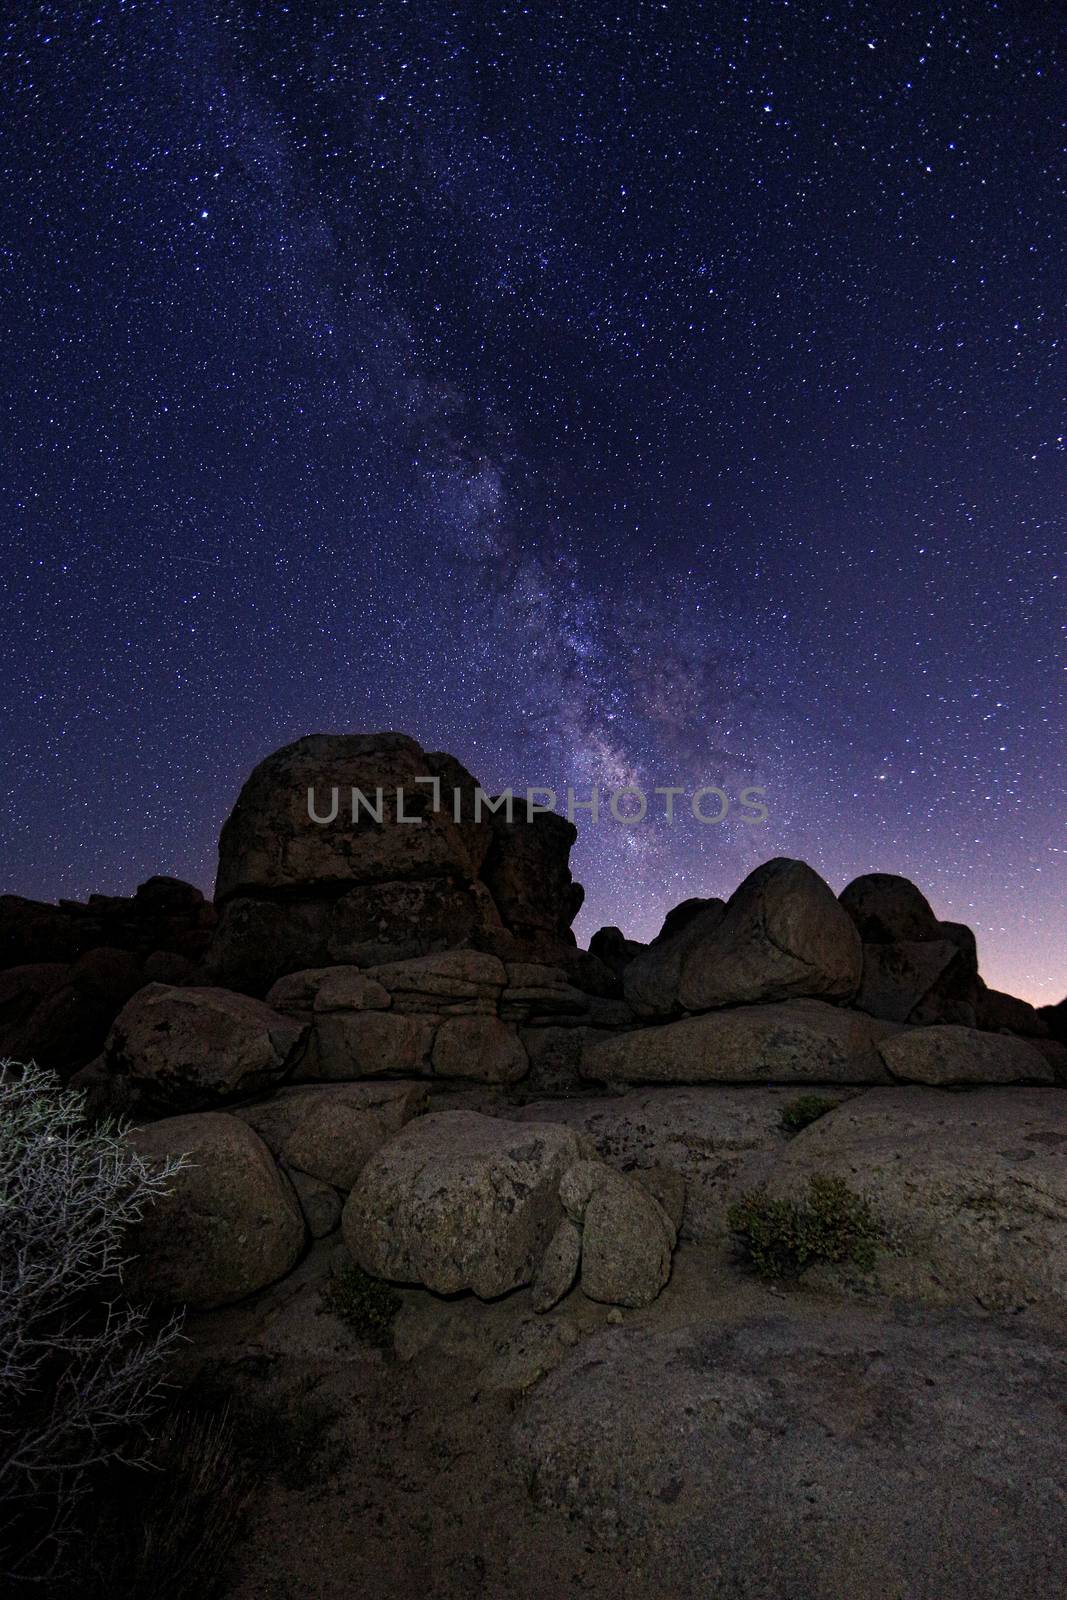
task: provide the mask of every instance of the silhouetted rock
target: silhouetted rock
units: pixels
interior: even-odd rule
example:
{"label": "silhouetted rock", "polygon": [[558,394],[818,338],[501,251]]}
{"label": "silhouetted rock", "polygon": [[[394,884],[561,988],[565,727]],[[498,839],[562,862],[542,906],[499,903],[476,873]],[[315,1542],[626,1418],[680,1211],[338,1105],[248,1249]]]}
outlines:
{"label": "silhouetted rock", "polygon": [[979,993],[977,1010],[979,1027],[995,1031],[1006,1030],[1023,1036],[1041,1039],[1050,1037],[1047,1022],[1032,1005],[1007,993],[987,988],[983,985]]}
{"label": "silhouetted rock", "polygon": [[859,986],[862,963],[862,945],[853,921],[818,874],[801,862],[780,858],[763,864],[747,877],[729,901],[717,927],[689,950],[683,960],[677,996],[685,1010],[697,1012],[727,1005],[800,997],[852,998]]}
{"label": "silhouetted rock", "polygon": [[[726,911],[725,902],[712,899],[707,901],[689,901],[684,904],[690,908],[685,917],[677,919],[671,931],[662,933],[630,962],[623,975],[623,993],[628,1003],[638,1017],[667,1017],[681,1012],[679,988],[683,966],[692,951],[717,933]],[[664,929],[672,920],[668,917]]]}
{"label": "silhouetted rock", "polygon": [[914,884],[899,875],[872,872],[854,879],[841,893],[840,901],[854,921],[864,943],[888,944],[924,941],[938,938],[938,922],[926,898]]}
{"label": "silhouetted rock", "polygon": [[652,941],[654,945],[672,938],[683,931],[694,918],[709,909],[719,908],[724,911],[726,903],[720,899],[710,898],[690,897],[668,911],[660,929]]}
{"label": "silhouetted rock", "polygon": [[617,978],[621,978],[626,966],[647,947],[638,942],[627,939],[619,928],[614,926],[605,926],[595,932],[589,942],[589,953],[603,963]]}
{"label": "silhouetted rock", "polygon": [[1067,1045],[1067,998],[1055,1004],[1041,1007],[1038,1012],[1039,1016],[1045,1023],[1051,1038]]}

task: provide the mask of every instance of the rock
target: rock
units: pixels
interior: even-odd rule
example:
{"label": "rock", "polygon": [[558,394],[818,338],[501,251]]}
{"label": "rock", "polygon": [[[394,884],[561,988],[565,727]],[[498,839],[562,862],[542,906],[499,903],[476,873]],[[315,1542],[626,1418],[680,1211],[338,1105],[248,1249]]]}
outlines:
{"label": "rock", "polygon": [[422,880],[376,883],[352,888],[334,903],[330,913],[327,942],[330,957],[337,962],[356,962],[372,967],[385,963],[400,962],[464,944],[489,943],[505,934],[499,915],[485,886],[455,877],[436,877]]}
{"label": "rock", "polygon": [[910,881],[894,874],[872,873],[855,878],[841,893],[840,902],[852,918],[865,944],[895,944],[936,940],[941,936],[939,923],[923,893]]}
{"label": "rock", "polygon": [[[464,882],[476,877],[490,840],[486,826],[452,821],[451,805],[433,811],[431,786],[415,780],[439,776],[443,759],[426,753],[414,740],[396,732],[361,735],[310,735],[273,753],[260,762],[243,787],[220,837],[216,899],[220,902],[248,893],[390,882],[452,876]],[[355,787],[374,803],[381,788],[383,822],[370,821],[364,809],[354,823],[351,791]],[[339,811],[335,820],[319,824],[309,817],[308,792],[313,789],[318,815],[328,815],[332,787],[338,787]],[[414,825],[398,821],[397,790],[403,789],[405,814],[421,818]],[[475,782],[454,763],[465,784]]]}
{"label": "rock", "polygon": [[471,1079],[487,1083],[509,1083],[519,1081],[529,1068],[528,1058],[515,1028],[493,1016],[457,1016],[445,1019],[438,1028],[434,1041],[431,1060],[433,1073],[438,1077]]}
{"label": "rock", "polygon": [[863,948],[863,968],[860,988],[854,1002],[856,1008],[873,1016],[903,1023],[910,1019],[948,969],[959,957],[958,947],[948,940],[931,940],[924,942],[866,943]]}
{"label": "rock", "polygon": [[255,1132],[238,1118],[216,1111],[168,1118],[129,1133],[130,1144],[146,1162],[156,1162],[185,1153],[190,1163],[176,1175],[168,1192],[148,1208],[142,1221],[130,1233],[130,1247],[135,1257],[129,1276],[134,1292],[154,1300],[206,1309],[231,1303],[285,1276],[298,1259],[305,1240],[305,1221],[292,1188]]}
{"label": "rock", "polygon": [[738,1007],[625,1033],[588,1047],[582,1056],[582,1077],[602,1082],[698,1083],[703,1082],[866,1083],[886,1081],[886,1070],[874,1046],[895,1031],[894,1026],[860,1013],[814,1000],[799,1000],[776,1004]]}
{"label": "rock", "polygon": [[642,1186],[660,1205],[668,1217],[676,1233],[680,1230],[685,1210],[686,1190],[685,1178],[675,1169],[658,1165],[649,1167],[635,1167],[629,1175]]}
{"label": "rock", "polygon": [[667,1328],[617,1327],[594,1333],[545,1376],[517,1414],[512,1431],[513,1471],[532,1499],[546,1549],[599,1553],[611,1576],[588,1586],[598,1594],[748,1600],[912,1600],[936,1595],[937,1600],[1041,1600],[1062,1592],[1067,1575],[1062,1508],[1067,1490],[1060,1409],[1067,1368],[1063,1344],[974,1319],[873,1323],[861,1308],[795,1309],[786,1300],[775,1314]]}
{"label": "rock", "polygon": [[263,996],[277,980],[290,973],[327,964],[331,959],[327,937],[332,906],[327,902],[259,899],[237,895],[220,908],[218,923],[204,959],[205,972],[216,984]]}
{"label": "rock", "polygon": [[299,1024],[254,999],[219,988],[169,986],[151,983],[133,996],[115,1020],[104,1049],[105,1066],[111,1076],[127,1080],[133,1104],[140,1110],[157,1114],[209,1107],[256,1092],[281,1081],[294,1067],[303,1044],[304,1031]]}
{"label": "rock", "polygon": [[102,947],[90,950],[71,963],[44,963],[13,967],[0,972],[0,1058],[37,1062],[66,1078],[100,1053],[112,1022],[126,1000],[142,985],[141,965],[137,957],[125,950]]}
{"label": "rock", "polygon": [[[714,937],[722,922],[726,907],[722,900],[684,902],[693,909],[692,913],[675,921],[672,931],[664,931],[626,967],[623,977],[623,991],[627,1001],[637,1016],[668,1016],[680,1012],[679,989],[682,966],[691,952],[707,939]],[[671,919],[669,915],[663,929],[668,929]]]}
{"label": "rock", "polygon": [[1032,1048],[1037,1051],[1052,1069],[1056,1083],[1067,1084],[1067,1046],[1057,1040],[1029,1037],[1026,1042]]}
{"label": "rock", "polygon": [[692,920],[705,911],[713,909],[725,911],[726,901],[715,898],[690,897],[668,910],[659,931],[651,942],[657,944],[672,938],[683,930]]}
{"label": "rock", "polygon": [[354,1257],[367,1272],[399,1282],[420,1283],[444,1295],[470,1289],[486,1300],[534,1280],[546,1248],[563,1216],[557,1191],[562,1174],[578,1157],[578,1140],[570,1130],[546,1123],[533,1128],[473,1112],[451,1111],[425,1115],[406,1127],[367,1163],[345,1206],[342,1221],[344,1237]]}
{"label": "rock", "polygon": [[[262,1100],[233,1108],[233,1113],[253,1127],[278,1160],[290,1149],[308,1148],[316,1130],[324,1130],[328,1141],[332,1129],[343,1130],[357,1116],[372,1114],[389,1138],[425,1109],[428,1099],[426,1084],[415,1081],[372,1081],[319,1085],[301,1084],[288,1086]],[[312,1171],[318,1170],[318,1155],[313,1157]]]}
{"label": "rock", "polygon": [[295,1074],[302,1080],[344,1081],[389,1073],[401,1076],[430,1072],[430,1054],[436,1026],[435,1019],[405,1016],[392,1011],[316,1013],[305,1057]]}
{"label": "rock", "polygon": [[[551,1120],[563,1123],[591,1142],[601,1159],[645,1182],[648,1168],[670,1168],[682,1175],[685,1185],[683,1236],[705,1244],[723,1247],[730,1237],[725,1212],[738,1191],[761,1181],[766,1155],[779,1153],[787,1144],[780,1125],[783,1111],[796,1097],[796,1089],[715,1086],[643,1089],[616,1096],[532,1103],[507,1114],[523,1122]],[[837,1089],[835,1099],[856,1092]]]}
{"label": "rock", "polygon": [[406,1013],[480,1010],[495,1015],[498,1001],[507,981],[507,972],[503,962],[493,955],[472,950],[455,950],[371,968],[369,975],[391,998],[394,1008]]}
{"label": "rock", "polygon": [[325,1101],[320,1099],[311,1105],[282,1146],[282,1155],[287,1165],[297,1168],[345,1193],[352,1188],[366,1162],[391,1136],[383,1121],[373,1109],[360,1109],[343,1101]]}
{"label": "rock", "polygon": [[500,999],[500,1014],[503,1019],[523,1024],[533,1020],[551,1022],[570,1017],[585,1021],[590,1011],[590,997],[567,982],[565,975],[560,969],[535,963],[507,962],[508,984]]}
{"label": "rock", "polygon": [[597,930],[589,940],[589,953],[602,962],[617,977],[621,977],[628,964],[647,947],[637,942],[626,939],[621,930],[615,926],[606,926]]}
{"label": "rock", "polygon": [[566,1171],[560,1184],[559,1196],[565,1215],[579,1228],[584,1222],[585,1210],[605,1168],[605,1164],[589,1155],[572,1163]]}
{"label": "rock", "polygon": [[92,895],[85,904],[67,899],[55,905],[14,896],[0,896],[0,968],[56,962],[69,963],[98,948],[124,951],[141,960],[153,951],[168,951],[196,961],[204,951],[214,919],[214,909],[205,903],[199,890],[176,879],[151,879],[131,897]]}
{"label": "rock", "polygon": [[891,1075],[898,1080],[947,1087],[971,1084],[1052,1083],[1053,1069],[1030,1044],[1008,1035],[992,1034],[965,1027],[936,1025],[905,1030],[878,1042],[878,1052]]}
{"label": "rock", "polygon": [[1055,1004],[1039,1007],[1039,1016],[1045,1023],[1051,1038],[1061,1043],[1067,1044],[1067,998]]}
{"label": "rock", "polygon": [[1047,1038],[1049,1034],[1047,1022],[1032,1005],[1011,995],[995,990],[982,987],[978,1005],[978,1027],[993,1031],[1005,1030],[1030,1038]]}
{"label": "rock", "polygon": [[142,983],[160,982],[174,986],[190,985],[200,983],[204,975],[199,965],[188,957],[172,951],[158,950],[152,952],[145,958],[141,978]]}
{"label": "rock", "polygon": [[570,1290],[577,1276],[581,1255],[581,1232],[570,1218],[564,1218],[559,1224],[545,1252],[532,1292],[532,1302],[535,1310],[542,1313],[551,1309]]}
{"label": "rock", "polygon": [[311,1012],[352,1011],[389,1008],[392,1002],[389,993],[361,969],[352,965],[336,965],[291,973],[277,981],[267,993],[267,1003],[279,1010],[304,1016]]}
{"label": "rock", "polygon": [[585,894],[581,886],[573,881],[568,863],[570,850],[577,836],[577,828],[564,817],[554,813],[538,813],[528,820],[525,804],[516,804],[511,824],[502,809],[492,817],[492,839],[481,873],[506,926],[520,938],[535,939],[537,935],[547,935],[551,941],[574,945],[570,927],[581,906]]}
{"label": "rock", "polygon": [[851,998],[860,984],[863,948],[853,921],[821,878],[802,862],[779,858],[766,863],[749,875],[729,901],[719,926],[692,948],[683,960],[678,997],[685,1010],[702,1011],[726,1005],[800,997]]}
{"label": "rock", "polygon": [[868,1090],[817,1120],[772,1157],[763,1157],[764,1177],[774,1192],[800,1192],[811,1174],[835,1175],[865,1193],[898,1242],[898,1252],[885,1252],[879,1259],[878,1276],[886,1292],[933,1300],[975,1302],[988,1309],[1041,1308],[1062,1322],[1067,1300],[1067,1098],[1060,1089],[1000,1087],[949,1095],[923,1086]]}
{"label": "rock", "polygon": [[305,1172],[289,1168],[287,1174],[296,1195],[310,1235],[314,1239],[324,1238],[339,1226],[342,1205],[341,1197],[336,1189],[328,1183]]}
{"label": "rock", "polygon": [[669,1278],[676,1230],[661,1205],[641,1183],[598,1162],[598,1175],[584,1209],[581,1242],[581,1289],[588,1298],[603,1303],[633,1307],[651,1304]]}

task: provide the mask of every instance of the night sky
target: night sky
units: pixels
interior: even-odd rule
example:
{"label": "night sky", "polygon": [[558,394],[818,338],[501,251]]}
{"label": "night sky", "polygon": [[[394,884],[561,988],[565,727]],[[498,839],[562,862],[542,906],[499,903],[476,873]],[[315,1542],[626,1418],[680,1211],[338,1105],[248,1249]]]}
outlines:
{"label": "night sky", "polygon": [[683,896],[728,893],[760,859],[804,857],[838,890],[859,871],[898,871],[918,881],[939,913],[975,927],[986,981],[1043,1002],[1067,992],[1067,718],[1064,693],[1067,236],[1064,39],[1055,4],[536,4],[212,5],[101,2],[25,7],[3,36],[0,271],[4,715],[0,740],[1,888],[42,898],[128,892],[153,871],[212,885],[219,826],[254,762],[304,732],[399,729],[461,758],[488,788],[765,787],[768,823],[583,825],[572,863],[588,892],[579,937],[610,921],[645,939]]}

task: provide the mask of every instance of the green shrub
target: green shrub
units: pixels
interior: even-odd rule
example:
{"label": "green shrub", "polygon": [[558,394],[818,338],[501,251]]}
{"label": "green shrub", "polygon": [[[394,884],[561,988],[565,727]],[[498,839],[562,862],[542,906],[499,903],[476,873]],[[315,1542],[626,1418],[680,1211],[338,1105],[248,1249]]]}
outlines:
{"label": "green shrub", "polygon": [[810,1178],[806,1198],[771,1198],[763,1187],[746,1192],[728,1211],[728,1223],[745,1257],[762,1278],[796,1278],[815,1262],[848,1263],[865,1272],[873,1266],[878,1245],[883,1241],[883,1230],[866,1199],[850,1190],[841,1178],[815,1175]]}
{"label": "green shrub", "polygon": [[780,1124],[782,1131],[791,1135],[799,1132],[836,1107],[840,1102],[815,1094],[805,1094],[789,1102],[782,1110]]}
{"label": "green shrub", "polygon": [[390,1285],[370,1276],[354,1263],[338,1269],[322,1295],[327,1308],[344,1321],[360,1340],[383,1350],[392,1348],[393,1324],[401,1303],[399,1296]]}

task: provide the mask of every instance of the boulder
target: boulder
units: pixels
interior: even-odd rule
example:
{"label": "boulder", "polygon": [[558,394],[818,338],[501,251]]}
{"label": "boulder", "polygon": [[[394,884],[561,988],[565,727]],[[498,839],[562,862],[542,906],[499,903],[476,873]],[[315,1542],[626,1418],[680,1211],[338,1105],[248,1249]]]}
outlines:
{"label": "boulder", "polygon": [[854,1002],[856,1008],[877,1017],[902,1023],[911,1019],[920,1005],[959,956],[958,946],[947,940],[931,940],[924,942],[865,943],[863,947],[863,967],[860,987]]}
{"label": "boulder", "polygon": [[880,1041],[876,1048],[889,1073],[897,1080],[943,1087],[980,1084],[1051,1083],[1054,1075],[1051,1067],[1030,1044],[1010,1035],[994,1034],[960,1026],[936,1025],[906,1029]]}
{"label": "boulder", "polygon": [[840,902],[854,922],[865,944],[892,944],[930,941],[940,938],[940,925],[924,895],[911,881],[893,874],[873,873],[856,877],[841,893]]}
{"label": "boulder", "polygon": [[366,1164],[344,1208],[342,1224],[346,1245],[366,1272],[399,1282],[420,1283],[445,1295],[469,1289],[485,1300],[532,1281],[563,1215],[558,1192],[561,1176],[579,1157],[578,1137],[569,1130],[546,1122],[533,1128],[474,1112],[449,1111],[425,1115],[407,1126]]}
{"label": "boulder", "polygon": [[581,885],[574,882],[568,865],[570,850],[578,834],[574,824],[556,813],[537,813],[529,819],[524,804],[516,804],[510,824],[503,810],[493,814],[491,843],[481,873],[506,926],[521,938],[535,943],[539,935],[551,946],[576,942],[570,929],[585,896]]}
{"label": "boulder", "polygon": [[455,1016],[446,1018],[437,1030],[431,1055],[432,1071],[436,1077],[467,1079],[485,1083],[513,1083],[524,1077],[529,1067],[529,1060],[515,1028],[494,1016]]}
{"label": "boulder", "polygon": [[394,1009],[406,1013],[464,1013],[479,1012],[495,1015],[498,1003],[508,979],[504,963],[494,955],[473,950],[462,949],[374,967],[367,975],[389,995]]}
{"label": "boulder", "polygon": [[629,1307],[650,1305],[669,1278],[672,1252],[678,1235],[670,1217],[644,1184],[601,1163],[582,1162],[581,1166],[595,1166],[596,1172],[583,1209],[581,1251],[581,1289],[586,1296],[598,1302]]}
{"label": "boulder", "polygon": [[1047,1023],[1034,1006],[1012,995],[983,986],[978,1001],[978,1027],[993,1031],[1007,1031],[1031,1038],[1049,1038],[1049,1031]]}
{"label": "boulder", "polygon": [[326,942],[330,958],[339,962],[355,962],[368,966],[401,961],[467,944],[493,944],[506,934],[489,892],[481,882],[469,882],[452,875],[409,881],[390,881],[353,887],[331,905]]}
{"label": "boulder", "polygon": [[275,1009],[307,1017],[310,1012],[351,1011],[388,1009],[392,1002],[388,992],[358,967],[350,965],[337,965],[294,972],[278,980],[268,992],[266,999]]}
{"label": "boulder", "polygon": [[288,1158],[288,1151],[313,1149],[316,1130],[321,1132],[325,1150],[311,1156],[310,1172],[335,1159],[328,1147],[358,1116],[371,1116],[383,1129],[385,1138],[394,1136],[410,1119],[425,1110],[428,1098],[426,1084],[416,1081],[369,1081],[321,1085],[303,1084],[288,1086],[263,1099],[233,1108],[233,1114],[253,1127],[277,1159]]}
{"label": "boulder", "polygon": [[0,1057],[35,1062],[68,1077],[100,1053],[115,1015],[143,982],[140,959],[126,950],[101,947],[87,951],[70,963],[44,963],[13,967],[0,972]]}
{"label": "boulder", "polygon": [[[404,734],[308,735],[261,760],[245,783],[220,837],[216,900],[222,902],[239,895],[451,876],[463,882],[476,878],[490,841],[485,823],[453,822],[451,803],[434,811],[432,786],[415,780],[438,777],[449,762],[448,787],[455,781],[473,793],[474,780],[449,758],[433,756]],[[375,803],[381,789],[382,823],[372,820],[364,808],[353,821],[351,789],[356,788]],[[313,790],[318,815],[329,815],[332,788],[339,790],[337,819],[320,824],[309,817],[309,790]],[[397,792],[404,791],[404,814],[420,819],[412,824],[399,820]]]}
{"label": "boulder", "polygon": [[667,912],[660,929],[651,942],[657,944],[669,939],[681,932],[695,917],[708,910],[717,909],[724,912],[726,901],[715,898],[690,897],[672,908]]}
{"label": "boulder", "polygon": [[[623,975],[623,990],[626,1000],[638,1017],[667,1016],[680,1013],[679,987],[682,968],[690,953],[717,932],[725,914],[725,903],[718,900],[684,902],[693,912],[676,920],[671,932],[663,932],[628,965]],[[671,923],[669,915],[664,930]]]}
{"label": "boulder", "polygon": [[157,1114],[209,1107],[258,1092],[283,1080],[299,1059],[306,1031],[298,1023],[254,999],[222,989],[150,984],[133,996],[115,1020],[104,1049],[105,1066],[110,1076],[126,1081],[132,1105],[139,1110]]}
{"label": "boulder", "polygon": [[287,1169],[287,1174],[297,1198],[311,1238],[318,1239],[325,1237],[338,1227],[342,1208],[342,1200],[337,1190],[327,1182],[295,1169]]}
{"label": "boulder", "polygon": [[894,1026],[857,1012],[815,1000],[797,1000],[784,1003],[738,1007],[624,1033],[586,1047],[580,1068],[584,1078],[598,1082],[731,1083],[758,1082],[855,1084],[887,1081],[887,1072],[874,1046],[895,1032]]}
{"label": "boulder", "polygon": [[550,1310],[570,1290],[577,1276],[581,1255],[581,1231],[569,1217],[564,1217],[560,1222],[544,1254],[532,1291],[532,1301],[535,1311],[542,1312]]}
{"label": "boulder", "polygon": [[812,1174],[838,1176],[867,1195],[897,1244],[880,1256],[877,1271],[885,1291],[914,1298],[973,1303],[994,1311],[1036,1307],[1062,1322],[1067,1305],[1067,1099],[1061,1089],[997,1087],[950,1095],[927,1087],[872,1088],[819,1118],[777,1153],[763,1158],[765,1180],[774,1193],[800,1193]]}
{"label": "boulder", "polygon": [[163,1303],[182,1303],[205,1310],[241,1299],[284,1276],[297,1261],[305,1240],[305,1222],[294,1191],[255,1132],[240,1119],[218,1111],[167,1118],[128,1134],[132,1147],[149,1164],[185,1154],[189,1162],[175,1177],[167,1193],[150,1206],[128,1237],[134,1258],[128,1279],[135,1293]]}
{"label": "boulder", "polygon": [[692,947],[683,959],[678,996],[684,1009],[699,1012],[722,1006],[799,997],[851,998],[860,984],[863,948],[853,921],[818,874],[802,862],[779,858],[766,863],[750,874],[732,896],[717,927]]}
{"label": "boulder", "polygon": [[302,1080],[344,1081],[386,1074],[404,1076],[429,1072],[431,1051],[437,1019],[403,1015],[394,1011],[367,1010],[355,1012],[316,1013],[305,1055],[295,1075]]}
{"label": "boulder", "polygon": [[1067,1575],[1062,1519],[1067,1486],[1062,1447],[1062,1404],[1067,1358],[1062,1341],[973,1318],[871,1320],[868,1311],[847,1305],[794,1307],[788,1298],[769,1313],[664,1328],[631,1326],[594,1332],[543,1377],[516,1415],[512,1430],[513,1472],[533,1501],[540,1536],[560,1575],[596,1554],[589,1593],[682,1600],[889,1600],[1042,1600],[1063,1592]]}
{"label": "boulder", "polygon": [[595,932],[589,940],[589,954],[601,961],[617,978],[621,978],[628,964],[645,949],[644,945],[626,938],[617,926],[605,926]]}
{"label": "boulder", "polygon": [[332,959],[327,943],[331,905],[328,901],[272,900],[236,895],[220,908],[217,926],[204,959],[205,974],[218,984],[262,997],[284,975],[303,969],[324,965]]}
{"label": "boulder", "polygon": [[1039,1007],[1039,1017],[1045,1024],[1052,1039],[1061,1043],[1067,1044],[1067,998],[1055,1004]]}

